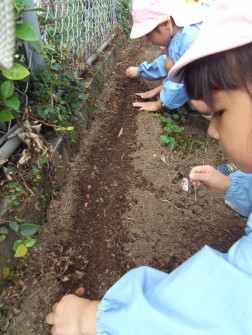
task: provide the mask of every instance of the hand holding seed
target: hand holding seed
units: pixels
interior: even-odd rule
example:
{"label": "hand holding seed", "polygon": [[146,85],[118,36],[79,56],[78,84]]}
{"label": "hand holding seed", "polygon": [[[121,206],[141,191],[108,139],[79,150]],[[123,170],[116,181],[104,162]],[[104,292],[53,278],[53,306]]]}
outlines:
{"label": "hand holding seed", "polygon": [[189,176],[190,180],[193,186],[207,185],[205,186],[207,186],[215,192],[219,194],[225,194],[227,191],[230,185],[230,181],[229,177],[224,175],[213,167],[208,165],[203,165],[205,166],[198,166],[191,169]]}

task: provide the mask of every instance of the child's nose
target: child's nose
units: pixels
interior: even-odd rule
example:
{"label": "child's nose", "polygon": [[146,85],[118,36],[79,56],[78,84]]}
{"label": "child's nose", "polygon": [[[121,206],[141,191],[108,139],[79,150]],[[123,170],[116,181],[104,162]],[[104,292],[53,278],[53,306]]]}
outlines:
{"label": "child's nose", "polygon": [[219,134],[217,126],[217,121],[215,117],[212,117],[208,128],[208,135],[212,138],[216,140],[219,140]]}

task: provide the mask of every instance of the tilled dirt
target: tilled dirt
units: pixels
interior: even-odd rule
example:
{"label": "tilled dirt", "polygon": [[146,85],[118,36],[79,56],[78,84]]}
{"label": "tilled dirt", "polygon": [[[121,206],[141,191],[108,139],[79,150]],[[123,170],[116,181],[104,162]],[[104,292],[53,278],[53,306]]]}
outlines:
{"label": "tilled dirt", "polygon": [[188,192],[183,191],[181,186],[182,178],[187,177],[191,167],[204,164],[218,165],[224,158],[215,143],[206,136],[208,121],[200,117],[187,117],[184,123],[185,131],[190,137],[194,136],[207,143],[206,149],[197,149],[192,153],[172,152],[170,148],[160,147],[159,140],[162,130],[159,120],[150,113],[141,112],[131,106],[135,98],[134,93],[145,90],[158,84],[138,79],[125,78],[125,69],[131,65],[136,65],[145,59],[150,60],[158,56],[158,50],[140,41],[133,41],[122,53],[121,59],[108,81],[107,86],[99,98],[102,112],[96,112],[88,135],[82,138],[79,151],[71,162],[62,188],[52,201],[48,213],[48,221],[43,227],[37,238],[38,242],[29,258],[29,265],[24,273],[21,281],[14,287],[2,293],[2,297],[8,311],[6,317],[1,321],[2,333],[9,335],[49,335],[50,329],[45,323],[45,317],[54,302],[66,293],[73,292],[81,286],[85,286],[85,297],[93,299],[101,299],[107,289],[131,268],[143,265],[151,266],[167,272],[171,271],[206,244],[224,252],[243,234],[246,220],[224,205],[223,199],[204,187],[196,189],[190,188]]}

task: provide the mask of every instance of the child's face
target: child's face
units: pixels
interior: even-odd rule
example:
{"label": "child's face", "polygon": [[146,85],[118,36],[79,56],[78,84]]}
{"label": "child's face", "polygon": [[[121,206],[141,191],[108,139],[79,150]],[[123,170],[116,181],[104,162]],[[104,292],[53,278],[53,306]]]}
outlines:
{"label": "child's face", "polygon": [[155,45],[167,47],[167,46],[170,42],[171,37],[170,32],[170,21],[168,18],[168,20],[158,25],[158,27],[150,32],[146,35],[148,41]]}
{"label": "child's face", "polygon": [[[227,91],[219,91],[213,95],[214,105],[214,109],[211,113],[212,116],[208,130],[209,136],[219,141],[221,147],[231,161],[243,172],[252,173],[252,101],[250,96],[247,92],[240,90],[231,90]],[[197,108],[203,114],[208,114],[205,108]],[[250,91],[252,94],[252,86]],[[204,102],[202,102],[203,107]]]}

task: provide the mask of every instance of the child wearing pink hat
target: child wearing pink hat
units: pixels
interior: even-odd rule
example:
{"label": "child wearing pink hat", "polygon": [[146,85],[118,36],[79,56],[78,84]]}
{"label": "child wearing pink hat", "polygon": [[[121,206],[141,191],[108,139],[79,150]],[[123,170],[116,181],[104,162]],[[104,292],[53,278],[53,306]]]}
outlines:
{"label": "child wearing pink hat", "polygon": [[[151,111],[157,111],[165,107],[172,112],[186,103],[188,99],[187,94],[182,84],[174,83],[166,76],[170,69],[187,50],[191,45],[200,28],[205,12],[203,8],[198,5],[187,4],[182,0],[149,0],[145,1],[139,0],[135,0],[133,3],[132,15],[133,19],[133,24],[130,38],[137,38],[146,36],[149,41],[156,45],[166,48],[166,56],[162,55],[151,63],[144,62],[138,67],[129,67],[126,71],[126,75],[131,78],[139,76],[149,80],[165,79],[162,85],[146,93],[135,93],[143,99],[149,99],[160,93],[160,98],[158,101],[146,102],[137,102],[133,103],[133,107],[138,107],[142,110]],[[180,108],[178,111],[186,113],[186,110]]]}
{"label": "child wearing pink hat", "polygon": [[[100,302],[83,299],[73,295],[67,295],[53,307],[53,311],[47,315],[47,322],[52,325],[52,335],[81,335],[85,334],[114,335],[182,335],[252,335],[252,215],[250,215],[244,235],[225,253],[219,252],[210,247],[206,246],[172,272],[168,274],[148,267],[141,267],[130,271],[111,287]],[[170,79],[185,83],[190,98],[194,100],[200,113],[211,113],[212,117],[208,131],[209,135],[219,141],[222,148],[239,169],[245,173],[252,173],[252,141],[251,137],[252,119],[252,17],[250,11],[250,0],[217,0],[211,9],[194,44],[169,72]],[[192,183],[197,183],[197,179],[191,174]]]}

